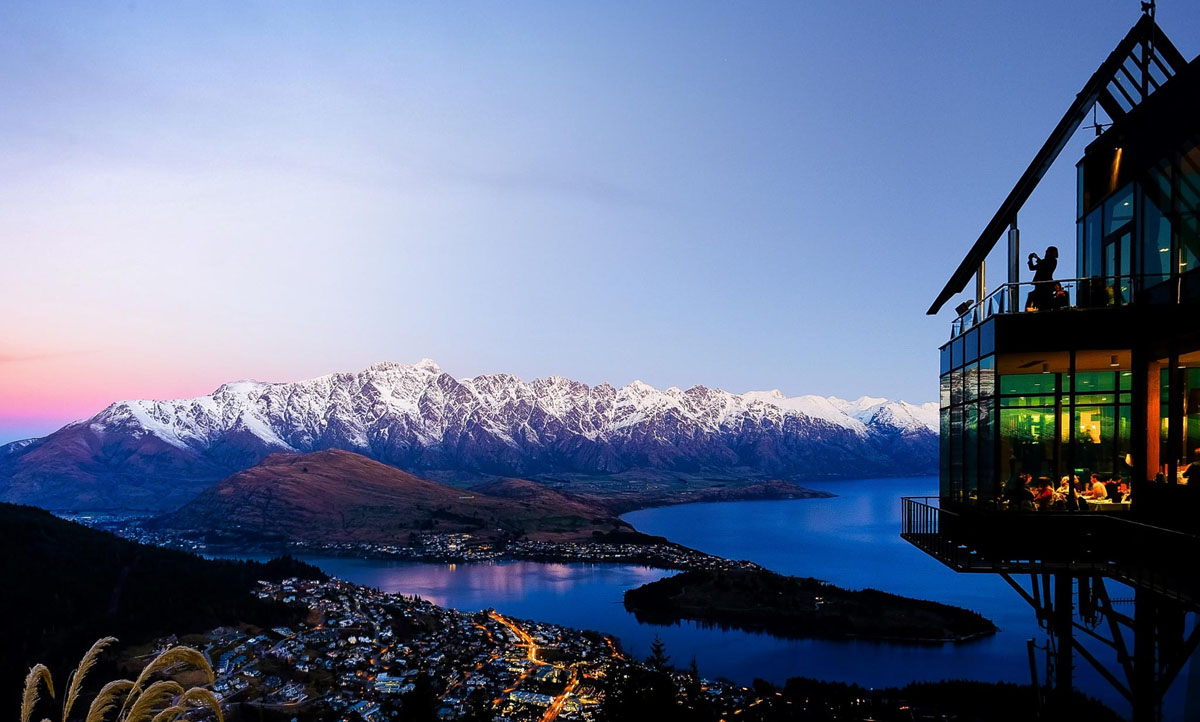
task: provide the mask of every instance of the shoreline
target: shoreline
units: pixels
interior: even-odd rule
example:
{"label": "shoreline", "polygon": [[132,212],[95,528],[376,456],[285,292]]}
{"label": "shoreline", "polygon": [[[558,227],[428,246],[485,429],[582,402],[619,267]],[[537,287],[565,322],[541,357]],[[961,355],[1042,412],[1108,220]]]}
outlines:
{"label": "shoreline", "polygon": [[[403,545],[368,542],[314,542],[209,543],[187,538],[187,532],[182,533],[145,530],[136,517],[122,515],[125,521],[114,525],[114,517],[95,516],[96,525],[123,536],[133,532],[142,542],[178,549],[206,557],[231,559],[270,558],[287,555],[303,559],[324,558],[439,565],[531,562],[546,564],[629,565],[669,572],[731,575],[744,580],[757,573],[775,574],[753,562],[733,560],[699,551],[665,538],[643,534],[629,524],[630,531],[572,541],[482,539],[465,532],[425,533]],[[696,624],[765,635],[780,639],[824,639],[910,645],[964,644],[996,634],[996,629],[932,636],[905,636],[886,633],[832,632],[819,628],[819,615],[808,620],[794,618],[785,624],[737,618],[737,612],[688,614],[682,608],[665,615],[666,609],[635,608],[626,602],[625,609],[642,623],[653,625],[677,623],[686,620]],[[804,496],[773,497],[756,494],[753,498],[723,499],[705,498],[644,506],[626,513],[648,508],[743,501],[792,501],[815,498],[837,498],[835,494],[807,489]],[[882,608],[894,609],[916,602],[940,604],[891,594],[899,599],[881,601]],[[831,595],[851,595],[859,592],[825,583]],[[654,582],[627,590],[625,594],[639,593]],[[817,627],[798,631],[792,625]],[[753,595],[749,586],[741,593]],[[951,607],[969,613],[965,608]]]}

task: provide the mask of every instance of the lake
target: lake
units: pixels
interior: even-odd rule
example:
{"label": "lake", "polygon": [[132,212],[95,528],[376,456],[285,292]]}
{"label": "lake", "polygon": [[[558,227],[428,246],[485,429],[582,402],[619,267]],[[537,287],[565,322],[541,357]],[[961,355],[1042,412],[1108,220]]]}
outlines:
{"label": "lake", "polygon": [[[753,561],[781,573],[818,577],[848,588],[872,587],[899,594],[964,606],[986,615],[1000,627],[998,635],[959,645],[909,645],[860,641],[784,640],[761,634],[706,628],[689,622],[667,627],[640,624],[622,605],[623,591],[673,573],[629,565],[552,564],[509,562],[486,564],[437,564],[326,557],[306,557],[334,576],[396,593],[417,594],[436,603],[465,610],[493,607],[506,614],[616,634],[628,651],[644,656],[654,636],[659,634],[676,664],[685,665],[694,657],[703,675],[726,677],[745,684],[759,677],[778,683],[796,675],[875,686],[902,685],[914,680],[971,679],[1029,683],[1026,639],[1046,641],[1026,603],[996,575],[957,574],[900,539],[900,496],[937,495],[935,477],[811,482],[804,485],[839,495],[833,498],[786,501],[728,502],[645,509],[623,516],[638,529],[712,554]],[[1124,709],[1120,697],[1077,656],[1076,685],[1118,709]],[[1044,672],[1044,654],[1038,653],[1039,669]],[[1103,660],[1109,657],[1102,648],[1096,652]]]}

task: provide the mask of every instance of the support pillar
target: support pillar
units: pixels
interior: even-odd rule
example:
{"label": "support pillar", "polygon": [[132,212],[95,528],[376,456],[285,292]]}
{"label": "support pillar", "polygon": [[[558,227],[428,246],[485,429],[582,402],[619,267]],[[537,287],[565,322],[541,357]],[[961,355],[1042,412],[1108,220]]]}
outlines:
{"label": "support pillar", "polygon": [[1017,285],[1020,281],[1020,251],[1019,234],[1016,218],[1014,214],[1007,236],[1008,246],[1007,250],[1008,272],[1007,281],[1009,285],[1008,294],[1008,307],[1007,311],[1011,313],[1020,310],[1019,303],[1020,292]]}
{"label": "support pillar", "polygon": [[1057,645],[1057,655],[1055,665],[1055,692],[1059,712],[1066,712],[1069,708],[1073,683],[1073,580],[1071,574],[1059,572],[1054,578],[1054,606],[1052,623]]}
{"label": "support pillar", "polygon": [[1156,688],[1156,672],[1157,664],[1156,653],[1157,605],[1152,595],[1140,590],[1135,595],[1134,629],[1135,633],[1133,669],[1134,677],[1131,681],[1132,705],[1132,722],[1158,722],[1158,706],[1159,698]]}

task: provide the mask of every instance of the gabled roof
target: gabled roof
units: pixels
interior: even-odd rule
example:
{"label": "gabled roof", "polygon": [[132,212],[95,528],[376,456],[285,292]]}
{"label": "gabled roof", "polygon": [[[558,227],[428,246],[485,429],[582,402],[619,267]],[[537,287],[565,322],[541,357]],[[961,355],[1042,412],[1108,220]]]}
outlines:
{"label": "gabled roof", "polygon": [[961,292],[994,246],[1092,108],[1097,102],[1114,123],[1118,121],[1158,88],[1186,67],[1187,62],[1150,15],[1146,14],[1140,19],[1089,79],[1020,178],[927,312],[934,315],[954,295]]}

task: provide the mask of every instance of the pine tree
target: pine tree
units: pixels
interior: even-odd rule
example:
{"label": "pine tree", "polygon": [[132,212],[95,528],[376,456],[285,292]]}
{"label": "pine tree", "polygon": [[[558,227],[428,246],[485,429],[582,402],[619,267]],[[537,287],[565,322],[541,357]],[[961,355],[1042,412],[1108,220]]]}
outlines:
{"label": "pine tree", "polygon": [[439,698],[432,679],[426,674],[422,673],[413,682],[414,688],[401,697],[401,710],[402,718],[407,722],[436,722],[439,703]]}
{"label": "pine tree", "polygon": [[671,669],[670,662],[670,656],[665,653],[665,645],[657,634],[656,634],[650,646],[650,654],[646,661],[651,668],[657,671],[667,671]]}
{"label": "pine tree", "polygon": [[687,679],[684,683],[683,691],[686,698],[687,706],[694,712],[701,709],[703,700],[703,693],[701,687],[700,674],[695,656],[692,656],[689,666]]}

